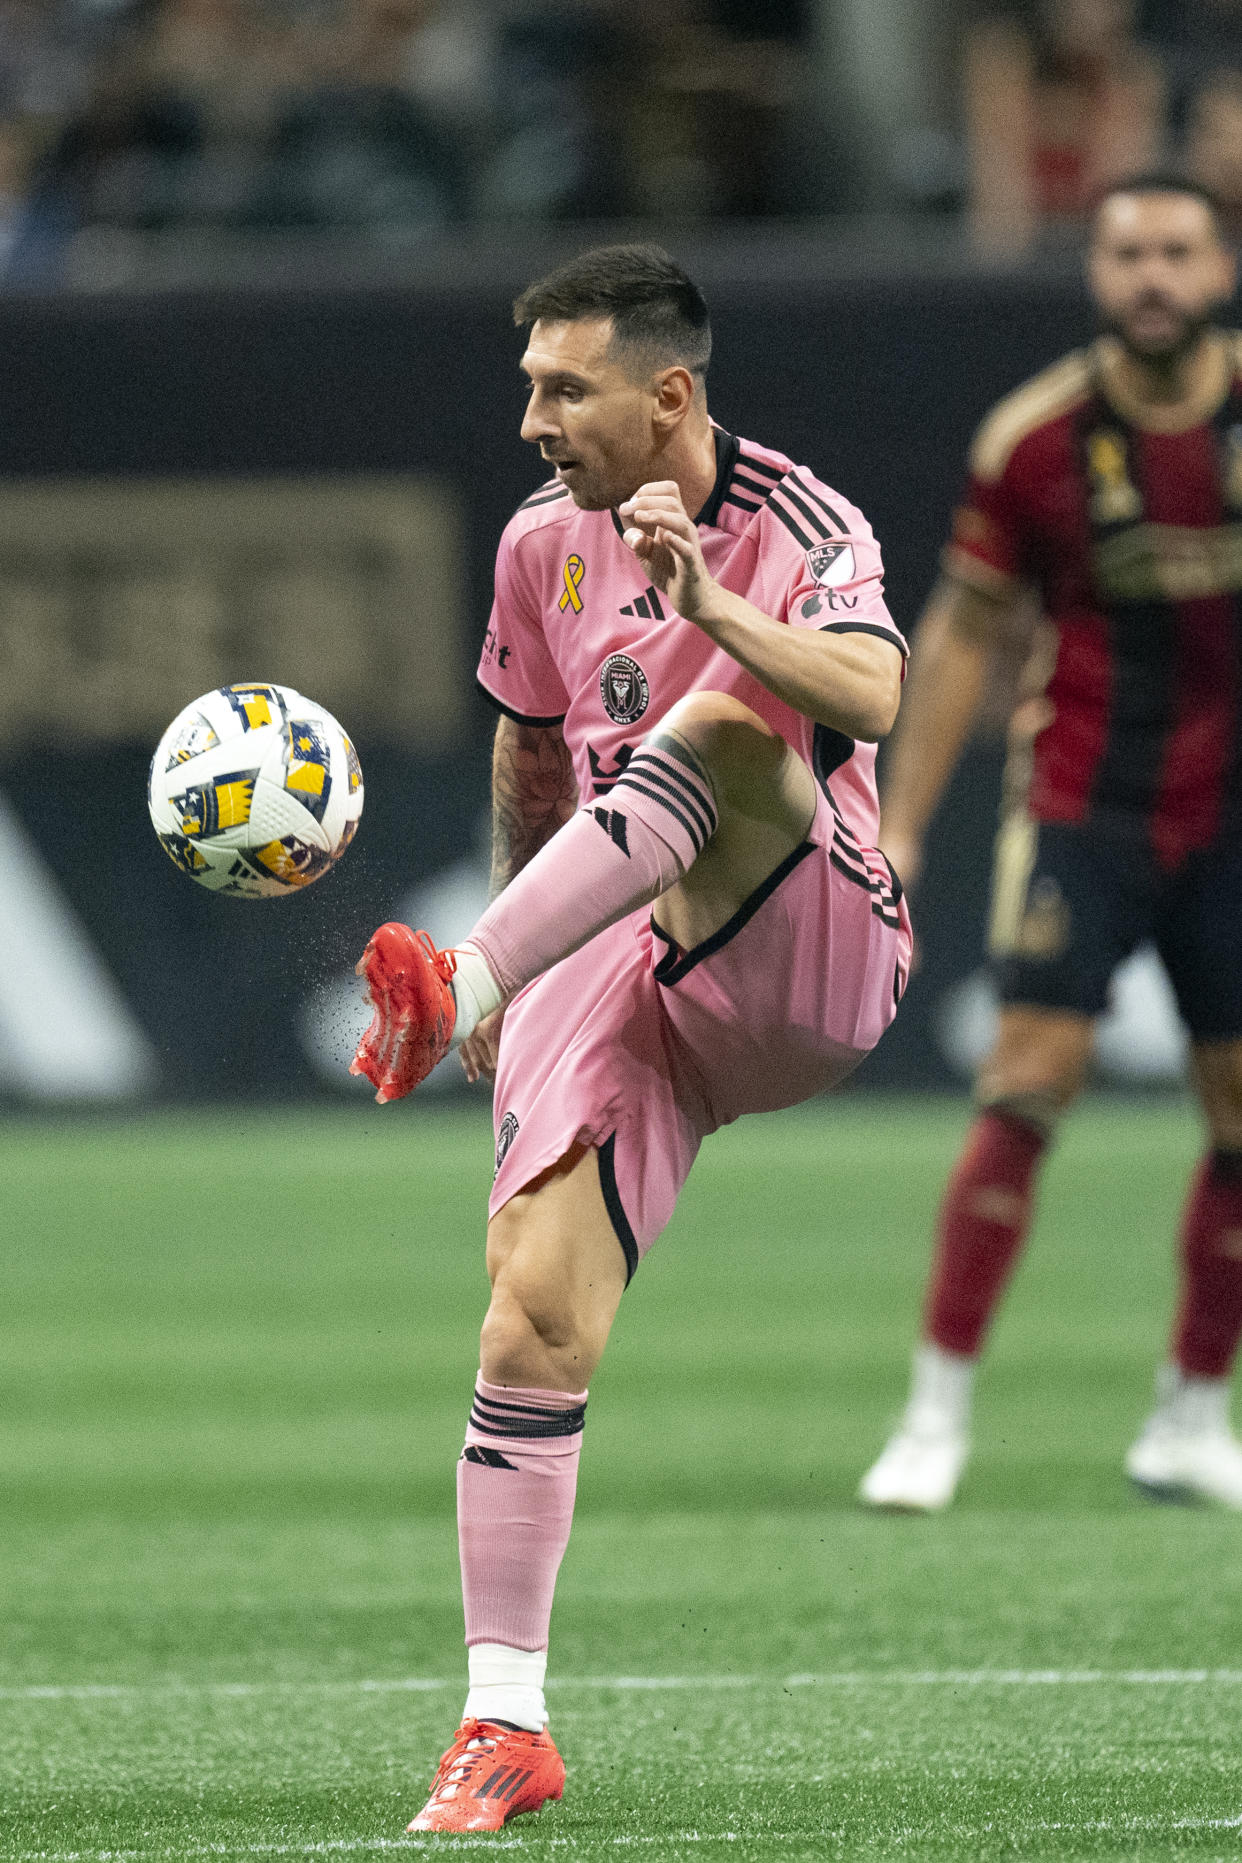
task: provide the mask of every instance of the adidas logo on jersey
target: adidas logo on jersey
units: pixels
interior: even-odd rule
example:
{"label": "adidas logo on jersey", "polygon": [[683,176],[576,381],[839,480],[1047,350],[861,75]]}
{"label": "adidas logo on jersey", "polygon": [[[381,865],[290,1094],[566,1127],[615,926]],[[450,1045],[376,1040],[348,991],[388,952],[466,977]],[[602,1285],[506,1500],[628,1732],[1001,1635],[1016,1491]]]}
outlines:
{"label": "adidas logo on jersey", "polygon": [[666,617],[657,591],[653,585],[648,586],[643,595],[637,598],[634,603],[622,607],[619,612],[623,615],[649,619],[662,620]]}

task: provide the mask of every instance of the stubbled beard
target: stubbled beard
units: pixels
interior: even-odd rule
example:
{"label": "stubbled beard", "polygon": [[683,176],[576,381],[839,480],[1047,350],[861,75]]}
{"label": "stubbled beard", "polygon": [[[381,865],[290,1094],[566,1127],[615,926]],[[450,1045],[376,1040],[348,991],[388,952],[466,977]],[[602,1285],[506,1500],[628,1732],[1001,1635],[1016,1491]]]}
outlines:
{"label": "stubbled beard", "polygon": [[1122,320],[1118,318],[1103,318],[1103,328],[1118,340],[1131,358],[1140,363],[1175,366],[1191,354],[1214,323],[1220,306],[1214,302],[1195,314],[1183,314],[1180,332],[1173,339],[1157,345],[1136,343],[1130,336]]}

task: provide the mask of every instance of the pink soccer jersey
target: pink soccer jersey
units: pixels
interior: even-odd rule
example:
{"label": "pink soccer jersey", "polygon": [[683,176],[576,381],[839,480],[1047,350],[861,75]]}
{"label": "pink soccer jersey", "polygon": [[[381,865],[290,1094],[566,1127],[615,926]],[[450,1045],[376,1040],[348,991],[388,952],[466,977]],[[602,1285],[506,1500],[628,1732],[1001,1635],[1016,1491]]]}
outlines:
{"label": "pink soccer jersey", "polygon": [[[643,739],[681,696],[698,689],[730,692],[766,721],[809,766],[853,837],[867,847],[875,842],[879,815],[874,773],[875,749],[797,713],[772,694],[698,628],[674,613],[624,542],[615,511],[581,511],[561,484],[552,480],[523,504],[506,527],[498,554],[493,608],[478,671],[481,688],[504,713],[525,724],[563,723],[583,804],[611,789]],[[862,513],[810,473],[779,454],[715,428],[718,471],[713,492],[697,521],[705,562],[712,577],[779,623],[828,631],[873,633],[908,651],[884,604],[880,550]]]}

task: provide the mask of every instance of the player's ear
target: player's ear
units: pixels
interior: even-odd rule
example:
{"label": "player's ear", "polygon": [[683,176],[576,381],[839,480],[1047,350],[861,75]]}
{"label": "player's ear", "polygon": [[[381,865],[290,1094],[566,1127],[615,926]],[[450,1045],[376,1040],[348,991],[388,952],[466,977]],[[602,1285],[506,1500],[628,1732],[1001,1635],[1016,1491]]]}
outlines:
{"label": "player's ear", "polygon": [[654,381],[655,407],[655,420],[658,427],[669,432],[684,420],[693,403],[695,392],[695,377],[683,365],[674,365],[657,373]]}

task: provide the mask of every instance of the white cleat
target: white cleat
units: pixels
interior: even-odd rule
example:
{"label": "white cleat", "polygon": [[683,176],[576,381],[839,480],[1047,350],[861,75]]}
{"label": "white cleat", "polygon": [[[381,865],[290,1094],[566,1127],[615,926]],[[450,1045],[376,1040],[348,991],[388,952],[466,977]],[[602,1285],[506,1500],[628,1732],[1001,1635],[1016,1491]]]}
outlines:
{"label": "white cleat", "polygon": [[1171,1502],[1209,1502],[1242,1511],[1242,1445],[1230,1432],[1193,1435],[1152,1418],[1126,1456],[1125,1469],[1131,1480],[1153,1499]]}
{"label": "white cleat", "polygon": [[1154,1500],[1185,1503],[1204,1502],[1242,1511],[1242,1445],[1233,1433],[1228,1420],[1228,1390],[1225,1380],[1184,1379],[1166,1367],[1158,1377],[1158,1404],[1125,1458],[1125,1470],[1132,1481]]}
{"label": "white cleat", "polygon": [[872,1508],[933,1514],[944,1509],[952,1502],[969,1453],[969,1439],[963,1431],[906,1419],[890,1439],[881,1454],[861,1480],[857,1499]]}

